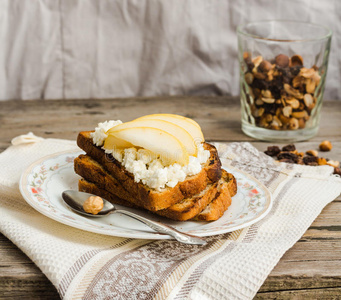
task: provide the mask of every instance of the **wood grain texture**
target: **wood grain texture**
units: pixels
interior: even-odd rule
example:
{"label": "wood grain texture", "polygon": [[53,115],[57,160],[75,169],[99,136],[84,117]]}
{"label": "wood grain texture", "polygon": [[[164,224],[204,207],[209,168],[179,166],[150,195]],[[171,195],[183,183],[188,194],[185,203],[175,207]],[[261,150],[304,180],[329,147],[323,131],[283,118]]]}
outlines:
{"label": "wood grain texture", "polygon": [[[12,138],[29,131],[46,138],[54,138],[75,139],[79,131],[93,129],[98,122],[110,119],[119,119],[127,121],[142,115],[153,113],[175,113],[194,118],[202,127],[206,140],[211,141],[248,141],[263,152],[270,143],[259,142],[243,134],[240,128],[240,110],[239,99],[235,97],[196,97],[170,97],[91,100],[7,101],[0,102],[0,152],[8,147]],[[341,196],[326,207],[299,241],[284,255],[268,277],[257,294],[256,299],[339,299],[341,292]],[[5,237],[0,234],[0,299],[16,299],[20,297],[34,299],[59,299],[57,291],[40,270],[32,263],[28,257]],[[301,151],[316,149],[322,140],[330,140],[334,146],[331,152],[322,154],[328,158],[341,161],[341,101],[326,101],[323,106],[319,134],[309,141],[296,143],[296,147]]]}

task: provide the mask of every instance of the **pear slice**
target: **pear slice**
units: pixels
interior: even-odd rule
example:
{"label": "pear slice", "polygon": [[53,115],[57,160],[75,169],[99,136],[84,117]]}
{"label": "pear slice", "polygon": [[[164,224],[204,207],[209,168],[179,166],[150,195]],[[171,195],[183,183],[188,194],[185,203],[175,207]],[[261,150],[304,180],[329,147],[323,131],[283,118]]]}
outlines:
{"label": "pear slice", "polygon": [[200,127],[198,123],[191,119],[179,115],[173,114],[150,114],[152,115],[147,115],[136,119],[133,121],[144,119],[155,119],[167,121],[177,125],[181,127],[187,131],[191,135],[195,142],[196,143],[200,143],[204,142],[204,137]]}
{"label": "pear slice", "polygon": [[132,128],[127,128],[115,131],[116,132],[110,132],[110,135],[114,135],[115,137],[123,140],[128,142],[132,144],[146,149],[151,151],[160,156],[165,165],[169,165],[174,163],[178,163],[181,165],[187,165],[189,162],[189,154],[184,146],[177,138],[165,131],[157,128],[147,127],[134,127]]}
{"label": "pear slice", "polygon": [[126,141],[109,134],[104,143],[104,149],[112,150],[113,149],[118,149],[129,148],[134,147],[134,145]]}
{"label": "pear slice", "polygon": [[167,121],[156,119],[140,119],[118,125],[108,130],[106,134],[112,134],[119,130],[128,128],[143,127],[150,127],[159,129],[169,133],[178,139],[185,147],[189,155],[196,156],[197,154],[197,148],[195,142],[193,138],[186,130],[179,126],[173,123]]}

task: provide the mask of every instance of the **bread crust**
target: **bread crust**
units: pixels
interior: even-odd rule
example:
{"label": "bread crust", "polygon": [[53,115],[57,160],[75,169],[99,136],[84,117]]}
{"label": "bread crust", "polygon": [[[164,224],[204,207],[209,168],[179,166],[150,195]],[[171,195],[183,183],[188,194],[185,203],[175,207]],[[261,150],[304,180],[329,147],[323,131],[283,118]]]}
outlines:
{"label": "bread crust", "polygon": [[210,202],[206,207],[206,208],[193,218],[193,220],[202,221],[213,221],[217,220],[222,217],[224,213],[232,203],[232,198],[236,193],[237,189],[237,185],[235,177],[231,173],[227,173],[224,169],[222,177],[224,178],[225,184],[221,185],[213,201]]}
{"label": "bread crust", "polygon": [[[88,156],[89,156],[100,164],[105,170],[108,173],[130,194],[131,199],[135,199],[134,203],[151,211],[156,211],[168,208],[173,205],[186,198],[190,198],[205,189],[208,185],[219,181],[221,177],[221,163],[216,148],[212,145],[205,143],[204,148],[210,151],[210,157],[208,161],[201,171],[201,172],[193,176],[188,176],[185,181],[179,183],[173,188],[167,188],[161,191],[157,191],[148,187],[141,182],[137,183],[134,180],[134,176],[129,172],[110,154],[106,154],[101,148],[94,145],[90,135],[91,131],[84,131],[79,133],[77,140],[78,146],[86,152]],[[75,165],[75,171],[81,173],[80,168]]]}
{"label": "bread crust", "polygon": [[[178,221],[185,221],[190,219],[202,221],[211,221],[216,220],[222,216],[231,203],[230,191],[233,193],[236,183],[235,179],[233,175],[223,170],[222,177],[220,181],[209,185],[197,195],[183,200],[165,209],[154,212],[159,215]],[[77,160],[76,165],[81,166],[82,174],[89,174],[88,180],[81,178],[79,181],[79,190],[85,192],[91,193],[102,197],[113,203],[136,208],[145,208],[133,198],[123,198],[123,193],[118,196],[117,190],[122,188],[119,183],[115,183],[115,179],[106,172],[96,161],[85,155],[81,155]],[[97,176],[91,176],[92,172]],[[110,191],[115,191],[115,194]],[[129,195],[127,192],[125,195]]]}

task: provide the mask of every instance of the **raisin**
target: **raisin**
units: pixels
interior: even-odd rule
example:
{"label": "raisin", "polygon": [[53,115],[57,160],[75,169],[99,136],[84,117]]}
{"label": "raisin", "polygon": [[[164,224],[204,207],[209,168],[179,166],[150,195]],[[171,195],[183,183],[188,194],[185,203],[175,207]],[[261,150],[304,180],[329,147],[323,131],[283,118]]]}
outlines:
{"label": "raisin", "polygon": [[340,176],[341,176],[341,169],[337,167],[334,168],[334,173],[332,174],[336,174]]}
{"label": "raisin", "polygon": [[290,144],[285,146],[282,148],[282,151],[295,151],[296,149],[295,145],[294,144]]}
{"label": "raisin", "polygon": [[303,159],[304,164],[309,165],[318,165],[318,157],[312,156],[305,156]]}
{"label": "raisin", "polygon": [[278,161],[280,162],[290,163],[294,164],[295,163],[294,160],[285,158],[281,159]]}
{"label": "raisin", "polygon": [[300,156],[298,156],[297,164],[302,165],[304,165],[303,158]]}
{"label": "raisin", "polygon": [[278,160],[285,159],[289,159],[294,161],[294,163],[297,163],[298,161],[298,155],[295,154],[290,152],[282,152],[277,155]]}
{"label": "raisin", "polygon": [[290,68],[291,73],[293,76],[297,76],[300,72],[300,69],[303,67],[299,66],[295,66]]}
{"label": "raisin", "polygon": [[277,156],[281,151],[279,147],[277,146],[269,146],[265,152],[264,150],[264,153],[270,156]]}

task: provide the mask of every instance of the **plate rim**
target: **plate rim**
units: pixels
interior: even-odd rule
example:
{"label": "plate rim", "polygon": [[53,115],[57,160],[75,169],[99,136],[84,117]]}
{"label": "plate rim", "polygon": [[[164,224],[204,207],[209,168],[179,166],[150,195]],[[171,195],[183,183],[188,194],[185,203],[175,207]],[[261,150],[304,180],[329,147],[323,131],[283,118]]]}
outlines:
{"label": "plate rim", "polygon": [[[19,182],[19,188],[20,192],[27,204],[43,215],[53,220],[65,225],[85,231],[109,236],[113,236],[126,238],[145,239],[155,240],[164,239],[174,239],[170,236],[154,232],[145,232],[141,231],[142,235],[141,237],[138,232],[131,229],[132,233],[124,233],[108,231],[104,232],[100,229],[94,227],[88,228],[84,228],[83,225],[76,224],[70,221],[66,218],[61,219],[59,216],[55,216],[47,211],[35,201],[32,201],[32,199],[27,188],[28,176],[35,167],[50,159],[60,157],[58,156],[69,154],[81,154],[86,152],[80,149],[73,150],[67,150],[54,153],[44,156],[30,164],[21,174]],[[231,232],[251,226],[266,217],[271,210],[273,205],[273,195],[266,186],[253,176],[242,170],[230,165],[228,167],[224,167],[222,161],[222,168],[227,168],[232,171],[234,170],[242,174],[250,180],[255,182],[257,186],[263,190],[265,194],[266,202],[264,206],[265,209],[258,215],[254,218],[244,223],[232,227],[226,230],[222,229],[215,232],[214,234],[205,232],[197,234],[196,235],[200,237],[208,237]],[[114,224],[112,228],[115,228]]]}

